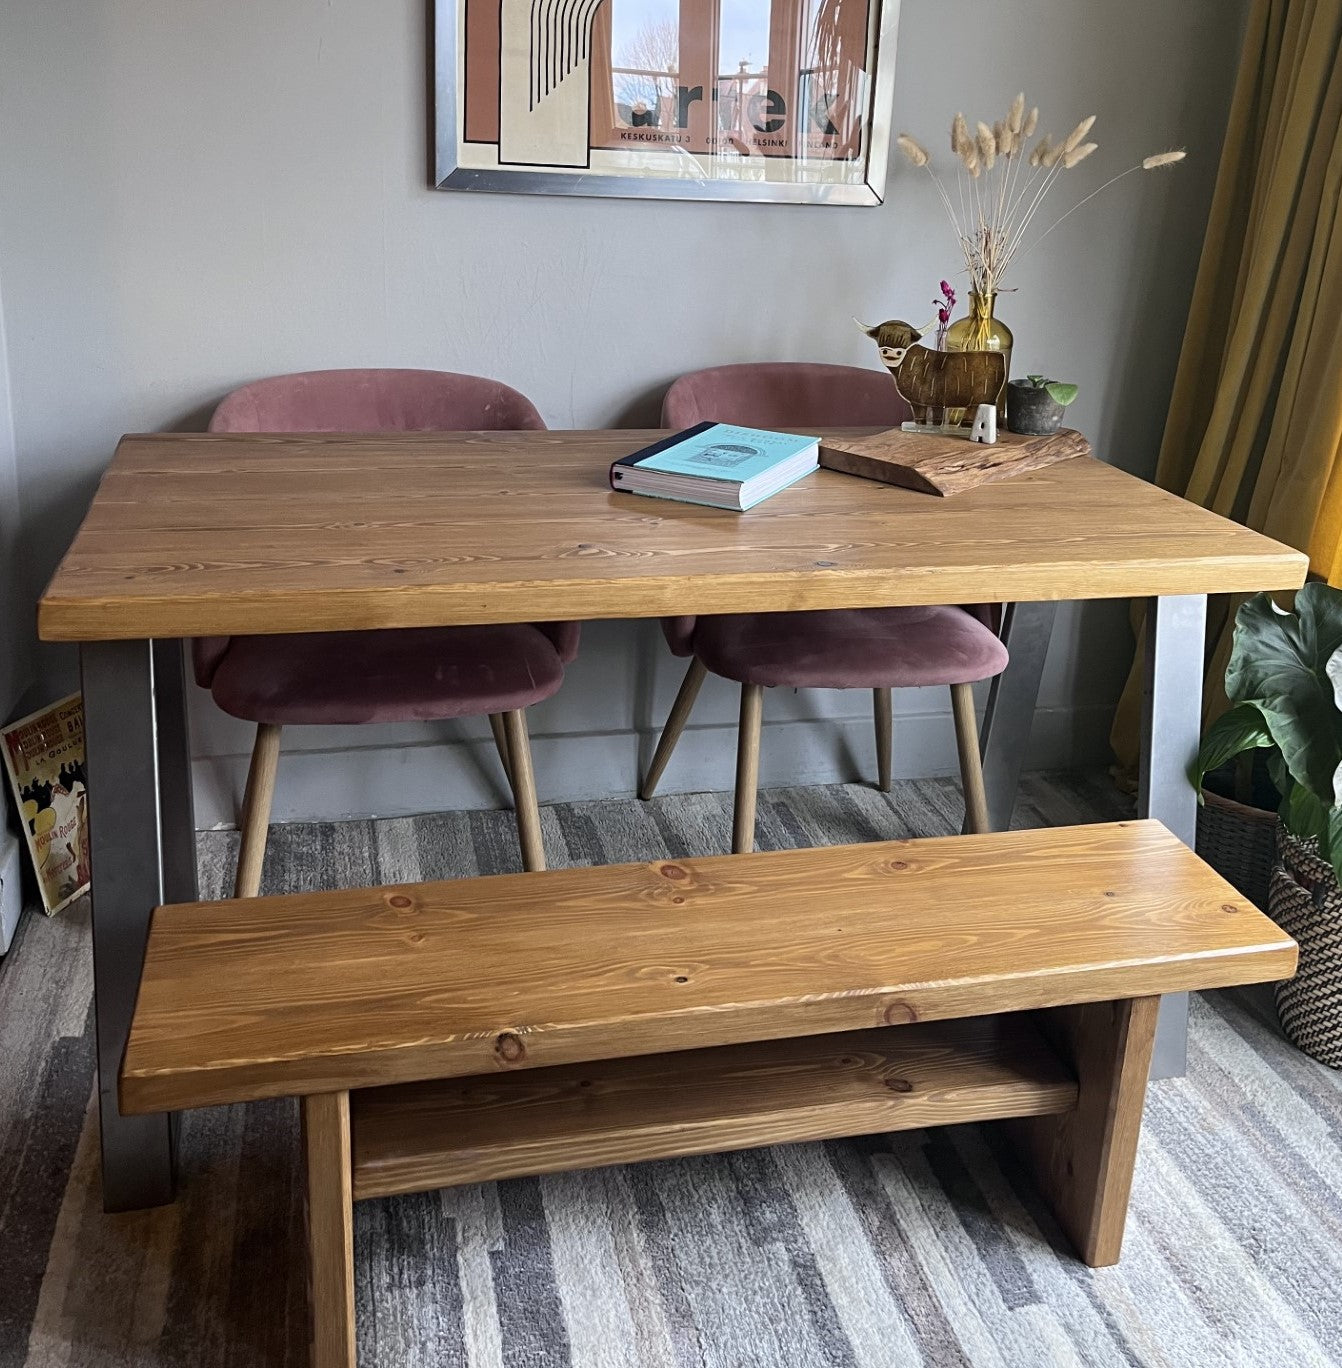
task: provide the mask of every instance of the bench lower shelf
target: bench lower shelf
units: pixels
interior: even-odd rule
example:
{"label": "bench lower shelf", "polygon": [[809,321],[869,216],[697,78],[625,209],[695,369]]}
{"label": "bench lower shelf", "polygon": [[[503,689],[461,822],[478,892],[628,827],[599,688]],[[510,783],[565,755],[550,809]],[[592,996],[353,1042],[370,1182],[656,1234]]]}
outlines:
{"label": "bench lower shelf", "polygon": [[966,1122],[1061,1114],[1077,1106],[1077,1078],[1045,1041],[1028,1015],[1017,1014],[935,1022],[357,1091],[350,1095],[354,1200],[475,1182],[625,1162]]}

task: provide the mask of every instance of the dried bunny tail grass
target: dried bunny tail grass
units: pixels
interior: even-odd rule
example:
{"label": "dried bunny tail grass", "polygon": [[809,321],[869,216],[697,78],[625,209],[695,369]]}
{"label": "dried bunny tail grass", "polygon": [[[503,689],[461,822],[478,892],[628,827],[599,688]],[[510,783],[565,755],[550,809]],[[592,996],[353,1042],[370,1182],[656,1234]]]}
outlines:
{"label": "dried bunny tail grass", "polygon": [[1045,134],[1040,139],[1030,154],[1029,163],[1033,168],[1048,164],[1045,159],[1052,149],[1051,135]]}
{"label": "dried bunny tail grass", "polygon": [[1039,112],[1038,107],[1032,107],[1027,117],[1021,130],[1023,137],[1027,138],[1032,137],[1038,126]]}
{"label": "dried bunny tail grass", "polygon": [[979,156],[985,170],[991,170],[995,163],[997,155],[997,146],[996,137],[993,131],[987,124],[980,121],[977,125],[977,147]]}
{"label": "dried bunny tail grass", "polygon": [[1080,122],[1062,144],[1062,151],[1064,155],[1069,154],[1080,146],[1094,124],[1097,116],[1092,115]]}
{"label": "dried bunny tail grass", "polygon": [[1006,125],[1013,135],[1022,132],[1025,115],[1025,97],[1023,91],[1012,101]]}
{"label": "dried bunny tail grass", "polygon": [[1064,144],[1051,145],[1044,152],[1041,158],[1041,166],[1050,170],[1061,162],[1064,156]]}
{"label": "dried bunny tail grass", "polygon": [[927,167],[930,161],[929,154],[920,144],[909,135],[902,133],[897,138],[897,145],[913,166],[920,168]]}
{"label": "dried bunny tail grass", "polygon": [[967,171],[972,177],[977,178],[980,170],[980,162],[976,147],[972,142],[964,151],[962,158]]}
{"label": "dried bunny tail grass", "polygon": [[1185,159],[1187,151],[1180,149],[1149,156],[1142,163],[1142,169],[1150,170],[1175,164]]}
{"label": "dried bunny tail grass", "polygon": [[1064,154],[1063,159],[1064,169],[1072,169],[1097,149],[1098,144],[1092,142],[1083,144]]}
{"label": "dried bunny tail grass", "polygon": [[957,156],[964,157],[965,153],[974,146],[973,141],[969,133],[968,126],[963,114],[957,112],[951,124],[951,144],[952,150]]}

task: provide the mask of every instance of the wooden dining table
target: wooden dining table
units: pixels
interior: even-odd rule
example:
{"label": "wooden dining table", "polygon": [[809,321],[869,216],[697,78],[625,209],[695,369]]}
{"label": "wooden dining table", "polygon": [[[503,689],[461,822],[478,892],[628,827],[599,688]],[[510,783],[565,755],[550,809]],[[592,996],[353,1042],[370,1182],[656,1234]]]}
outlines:
{"label": "wooden dining table", "polygon": [[[608,465],[658,437],[654,432],[609,430],[457,434],[154,434],[123,437],[81,527],[39,604],[40,637],[80,643],[90,800],[94,967],[104,1203],[111,1211],[155,1205],[174,1196],[174,1117],[120,1115],[115,1084],[140,978],[148,924],[154,906],[197,897],[184,644],[199,636],[955,603],[999,603],[1011,664],[990,690],[981,741],[992,826],[1008,826],[1058,601],[1135,597],[1148,600],[1139,810],[1193,843],[1197,798],[1186,774],[1199,738],[1207,594],[1297,589],[1307,572],[1303,555],[1088,456],[943,499],[822,469],[744,515],[610,491]],[[1186,1001],[1164,1000],[1156,1071],[1182,1072]]]}

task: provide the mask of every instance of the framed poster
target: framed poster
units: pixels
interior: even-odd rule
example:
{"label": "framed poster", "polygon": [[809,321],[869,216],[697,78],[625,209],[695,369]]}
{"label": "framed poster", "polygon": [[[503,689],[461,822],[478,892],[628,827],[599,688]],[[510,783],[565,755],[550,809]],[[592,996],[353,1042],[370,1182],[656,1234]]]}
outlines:
{"label": "framed poster", "polygon": [[90,887],[90,864],[86,793],[82,695],[73,694],[0,730],[4,758],[45,910],[50,916],[62,910]]}
{"label": "framed poster", "polygon": [[532,193],[871,205],[882,202],[890,142],[898,0],[435,0],[436,178],[437,188]]}

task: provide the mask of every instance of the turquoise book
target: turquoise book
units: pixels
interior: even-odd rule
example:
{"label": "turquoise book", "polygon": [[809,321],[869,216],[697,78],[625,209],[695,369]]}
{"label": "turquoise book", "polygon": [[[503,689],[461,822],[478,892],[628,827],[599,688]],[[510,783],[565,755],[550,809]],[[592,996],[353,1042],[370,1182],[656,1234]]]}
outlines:
{"label": "turquoise book", "polygon": [[818,438],[709,422],[704,422],[614,462],[609,470],[612,489],[744,512],[818,468]]}

